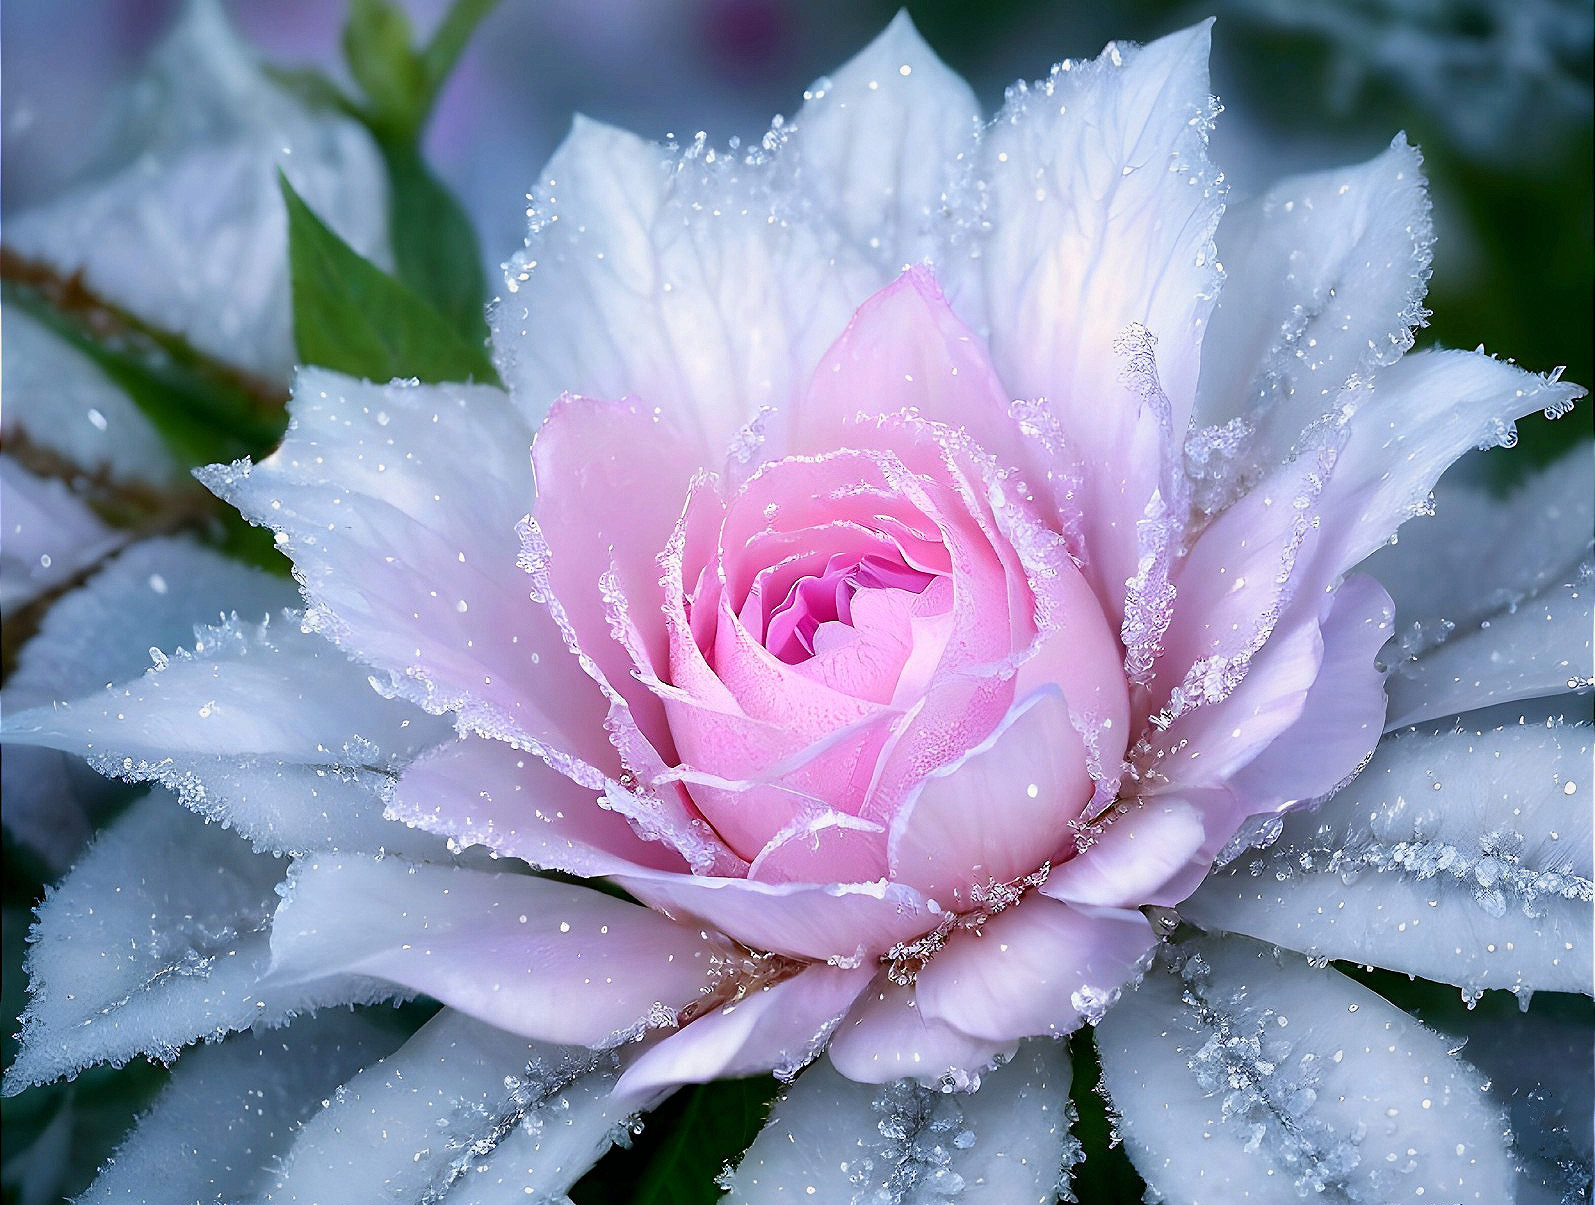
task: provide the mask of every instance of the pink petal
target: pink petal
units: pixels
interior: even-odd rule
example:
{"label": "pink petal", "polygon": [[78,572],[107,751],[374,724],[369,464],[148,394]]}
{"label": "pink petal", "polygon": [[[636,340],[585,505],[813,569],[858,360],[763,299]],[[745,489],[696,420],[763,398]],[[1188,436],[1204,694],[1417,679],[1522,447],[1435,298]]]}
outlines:
{"label": "pink petal", "polygon": [[892,880],[909,884],[954,912],[970,906],[970,887],[1013,881],[1056,857],[1069,840],[1069,826],[1091,797],[1092,785],[1085,766],[1085,751],[1069,719],[1069,707],[1057,686],[1045,689],[1016,704],[993,734],[962,757],[930,774],[893,820],[890,847]]}
{"label": "pink petal", "polygon": [[1136,977],[1138,961],[1157,943],[1149,923],[1137,912],[1114,909],[1081,909],[1033,895],[989,921],[979,934],[959,933],[920,970],[915,990],[922,1015],[988,1041],[1010,1041],[1030,1035],[1066,1035],[1101,1009],[1122,986]]}
{"label": "pink petal", "polygon": [[876,970],[869,966],[851,969],[817,965],[694,1020],[643,1053],[623,1074],[613,1090],[620,1097],[643,1097],[662,1088],[755,1074],[773,1069],[787,1079],[819,1052],[827,1035],[869,983]]}
{"label": "pink petal", "polygon": [[833,1035],[828,1050],[831,1062],[846,1078],[865,1083],[881,1083],[900,1078],[934,1079],[948,1073],[977,1073],[991,1066],[1000,1057],[1011,1057],[1018,1043],[1008,1040],[993,1041],[968,1035],[939,1019],[924,1014],[916,1000],[914,987],[892,984],[882,970]]}
{"label": "pink petal", "polygon": [[767,882],[867,882],[887,877],[887,864],[882,826],[830,810],[797,821],[775,837],[750,864],[746,877]]}
{"label": "pink petal", "polygon": [[446,836],[463,846],[481,845],[503,855],[521,858],[535,865],[589,877],[640,864],[658,869],[686,870],[686,864],[666,846],[640,838],[622,816],[600,805],[598,793],[551,769],[535,756],[496,741],[468,736],[426,754],[403,770],[387,808],[388,816],[426,831]]}
{"label": "pink petal", "polygon": [[543,1041],[596,1045],[616,1041],[643,1024],[655,1024],[699,997],[712,981],[714,961],[730,952],[694,928],[679,926],[654,912],[588,889],[533,876],[404,863],[396,859],[323,858],[296,863],[271,930],[272,965],[264,982],[299,983],[331,974],[360,974],[422,992],[494,1026]]}
{"label": "pink petal", "polygon": [[[1134,909],[1146,904],[1173,905],[1189,893],[1181,873],[1199,859],[1198,880],[1211,865],[1211,855],[1198,859],[1206,834],[1201,813],[1189,803],[1176,798],[1155,797],[1146,801],[1130,800],[1103,816],[1101,833],[1083,851],[1054,869],[1039,890],[1043,895],[1062,902]],[[1168,890],[1173,883],[1178,894],[1171,896]]]}

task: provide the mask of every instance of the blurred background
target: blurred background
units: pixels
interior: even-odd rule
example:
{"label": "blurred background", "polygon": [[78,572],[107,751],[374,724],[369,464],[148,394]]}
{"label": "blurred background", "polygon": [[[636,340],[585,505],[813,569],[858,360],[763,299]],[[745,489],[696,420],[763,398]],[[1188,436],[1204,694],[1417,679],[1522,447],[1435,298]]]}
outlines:
{"label": "blurred background", "polygon": [[[1239,196],[1254,193],[1281,174],[1368,158],[1402,129],[1423,149],[1433,189],[1437,233],[1429,339],[1453,346],[1484,346],[1542,371],[1565,363],[1570,379],[1591,382],[1592,55],[1595,9],[1587,0],[1141,0],[1094,4],[1020,0],[910,0],[908,10],[928,40],[994,111],[1011,80],[1038,77],[1058,58],[1094,56],[1109,38],[1145,41],[1216,12],[1213,88],[1226,105],[1212,151]],[[656,138],[707,131],[713,141],[761,135],[773,113],[793,113],[807,84],[861,48],[900,7],[893,0],[511,0],[486,20],[448,86],[426,138],[430,159],[476,219],[490,277],[522,240],[524,193],[578,111]],[[10,0],[0,17],[1,219],[56,193],[114,150],[103,145],[107,117],[136,65],[177,14],[180,0]],[[233,21],[270,60],[287,65],[315,64],[337,76],[342,5],[324,0],[228,0]],[[1589,408],[1552,436],[1531,422],[1523,434],[1531,448],[1584,433]],[[405,0],[419,33],[430,31],[444,0]]]}

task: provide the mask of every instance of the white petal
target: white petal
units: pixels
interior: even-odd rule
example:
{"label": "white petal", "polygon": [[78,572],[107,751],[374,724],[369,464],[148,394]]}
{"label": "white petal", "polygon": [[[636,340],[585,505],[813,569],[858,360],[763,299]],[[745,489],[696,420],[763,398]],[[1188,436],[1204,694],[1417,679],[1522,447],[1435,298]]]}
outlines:
{"label": "white petal", "polygon": [[0,338],[7,368],[0,380],[0,428],[8,441],[18,434],[83,470],[103,473],[113,481],[173,482],[182,469],[153,425],[123,391],[111,381],[91,359],[37,321],[18,305],[8,305],[0,315]]}
{"label": "white petal", "polygon": [[175,1202],[247,1201],[272,1184],[272,1165],[288,1148],[298,1127],[359,1067],[391,1050],[399,1033],[368,1015],[330,1010],[299,1020],[288,1030],[236,1036],[220,1044],[191,1051],[178,1064],[166,1089],[133,1129],[89,1190],[77,1199],[80,1205],[168,1205]]}
{"label": "white petal", "polygon": [[211,466],[200,478],[247,517],[278,532],[278,545],[293,558],[311,608],[308,619],[351,653],[387,672],[389,689],[437,713],[455,709],[463,726],[526,746],[554,745],[593,764],[614,760],[602,729],[605,711],[601,694],[579,666],[518,563],[517,523],[531,508],[535,489],[530,462],[531,431],[498,389],[467,386],[373,385],[319,370],[305,370],[296,381],[291,428],[280,449],[258,465]]}
{"label": "white petal", "polygon": [[1329,581],[1387,542],[1402,523],[1427,509],[1428,495],[1441,473],[1469,449],[1509,441],[1514,420],[1536,409],[1561,410],[1582,393],[1581,387],[1532,374],[1479,353],[1432,350],[1412,353],[1378,373],[1371,388],[1347,391],[1343,405],[1353,406],[1347,426],[1348,438],[1321,499],[1323,534],[1317,555],[1321,580]]}
{"label": "white petal", "polygon": [[608,1093],[619,1060],[612,1054],[533,1043],[446,1009],[416,1033],[403,1047],[355,1075],[296,1136],[280,1171],[268,1180],[268,1199],[276,1205],[315,1205],[356,1200],[543,1201],[562,1195],[611,1144],[628,1113]]}
{"label": "white petal", "polygon": [[366,672],[317,635],[303,633],[293,622],[247,623],[233,620],[206,631],[192,650],[180,650],[170,659],[158,653],[156,668],[128,684],[72,702],[6,716],[5,740],[65,750],[88,758],[102,772],[136,781],[157,781],[176,790],[188,806],[243,833],[263,849],[291,852],[334,848],[403,850],[418,856],[437,856],[441,841],[383,818],[380,793],[399,765],[446,734],[446,727],[403,702],[383,699],[371,689]]}
{"label": "white petal", "polygon": [[18,608],[64,585],[126,542],[127,535],[106,525],[64,482],[39,477],[22,466],[14,456],[0,455],[0,564],[0,612],[9,617]]}
{"label": "white petal", "polygon": [[920,260],[942,258],[944,215],[959,175],[968,168],[983,113],[967,84],[946,67],[919,35],[905,9],[863,52],[809,90],[786,153],[796,158],[796,185],[813,193],[866,256],[891,273]]}
{"label": "white petal", "polygon": [[1258,198],[1229,208],[1218,230],[1216,244],[1227,275],[1204,342],[1199,396],[1200,422],[1217,425],[1244,416],[1259,424],[1252,456],[1261,465],[1284,459],[1305,426],[1329,410],[1350,376],[1392,363],[1413,345],[1412,328],[1422,325],[1433,235],[1419,154],[1399,135],[1388,150],[1363,165],[1284,179]]}
{"label": "white petal", "polygon": [[1317,810],[1290,813],[1273,848],[1244,855],[1213,875],[1179,911],[1201,925],[1241,932],[1313,955],[1389,967],[1467,988],[1591,992],[1592,899],[1591,729],[1586,725],[1556,725],[1390,738],[1354,782]]}
{"label": "white petal", "polygon": [[541,1040],[611,1045],[651,1026],[674,1026],[677,1013],[708,985],[713,957],[728,952],[725,946],[697,929],[677,925],[657,913],[590,889],[523,874],[330,856],[296,862],[272,927],[271,984],[298,985],[347,974],[373,977],[425,993],[491,1024]]}
{"label": "white petal", "polygon": [[1374,993],[1330,969],[1314,970],[1301,961],[1240,938],[1189,942],[1182,971],[1154,972],[1121,1000],[1096,1030],[1105,1086],[1121,1117],[1126,1150],[1154,1193],[1180,1205],[1277,1202],[1316,1192],[1344,1200],[1496,1203],[1511,1200],[1512,1163],[1505,1141],[1505,1122],[1487,1096],[1484,1076],[1447,1050],[1450,1044]]}
{"label": "white petal", "polygon": [[89,289],[230,364],[285,379],[293,364],[285,218],[275,176],[279,166],[310,205],[360,252],[386,258],[385,171],[368,134],[347,118],[312,115],[266,79],[225,21],[220,4],[192,4],[164,44],[157,49],[118,149],[127,157],[115,170],[7,223],[6,245],[27,258],[42,260],[64,275],[81,274]]}
{"label": "white petal", "polygon": [[1441,480],[1434,492],[1434,513],[1404,525],[1398,542],[1375,551],[1359,568],[1377,578],[1393,596],[1407,651],[1417,652],[1444,639],[1454,627],[1464,631],[1535,592],[1571,580],[1569,569],[1588,553],[1595,530],[1595,457],[1587,444],[1524,480],[1507,497],[1496,496],[1482,476],[1490,470],[1484,453],[1466,457]]}
{"label": "white petal", "polygon": [[946,1093],[905,1079],[878,1086],[855,1083],[840,1076],[826,1061],[815,1064],[775,1101],[770,1118],[732,1176],[729,1201],[744,1205],[795,1200],[838,1202],[857,1200],[926,1201],[953,1199],[973,1205],[1051,1205],[1074,1158],[1068,1099],[1070,1065],[1061,1042],[1037,1041],[1024,1044],[1012,1062],[983,1075],[974,1094]]}
{"label": "white petal", "polygon": [[778,168],[779,151],[758,152],[759,163],[697,145],[684,152],[654,146],[621,131],[580,118],[550,162],[534,198],[533,227],[525,249],[507,266],[506,292],[494,313],[494,343],[515,402],[536,423],[562,392],[612,400],[633,396],[643,405],[662,407],[675,426],[698,441],[708,464],[717,463],[735,433],[765,405],[783,406],[796,397],[823,353],[865,298],[896,275],[864,262],[824,220],[795,212]]}
{"label": "white petal", "polygon": [[98,1061],[121,1063],[139,1053],[170,1061],[186,1043],[257,1025],[281,1025],[299,1011],[322,1004],[397,994],[363,991],[341,975],[302,990],[260,991],[259,978],[269,963],[268,931],[286,865],[277,858],[252,852],[244,841],[186,811],[164,791],[157,791],[135,805],[106,831],[41,907],[27,966],[33,997],[24,1015],[20,1053],[6,1077],[6,1091],[64,1076]]}
{"label": "white petal", "polygon": [[1443,643],[1421,654],[1416,660],[1399,666],[1388,682],[1389,707],[1386,723],[1389,729],[1498,704],[1588,690],[1595,684],[1595,646],[1592,642],[1592,611],[1595,607],[1595,562],[1585,561],[1568,584],[1548,588],[1481,621],[1475,629],[1455,632]]}

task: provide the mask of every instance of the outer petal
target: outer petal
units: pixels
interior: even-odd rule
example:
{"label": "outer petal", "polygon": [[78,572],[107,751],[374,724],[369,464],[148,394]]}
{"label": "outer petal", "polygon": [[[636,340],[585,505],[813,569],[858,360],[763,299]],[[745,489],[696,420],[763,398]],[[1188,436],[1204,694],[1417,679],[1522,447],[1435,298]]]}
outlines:
{"label": "outer petal", "polygon": [[1591,730],[1586,724],[1393,737],[1358,778],[1321,808],[1288,814],[1280,840],[1265,852],[1245,855],[1212,876],[1180,911],[1198,924],[1241,932],[1317,956],[1384,966],[1478,991],[1487,987],[1591,993],[1592,904],[1595,900],[1590,792]]}
{"label": "outer petal", "polygon": [[[1110,46],[1095,63],[1064,63],[1033,89],[1017,89],[981,143],[988,235],[975,258],[949,266],[949,289],[956,305],[965,296],[964,278],[979,276],[987,299],[991,352],[1001,378],[1017,397],[1046,397],[1083,462],[1085,534],[1097,585],[1105,598],[1118,599],[1137,562],[1135,523],[1161,479],[1164,457],[1174,455],[1194,404],[1202,333],[1219,281],[1211,240],[1221,209],[1219,178],[1206,161],[1205,142],[1213,111],[1207,75],[1208,27],[1204,24],[1136,50]],[[1119,379],[1126,366],[1114,349],[1134,323],[1156,338],[1155,365],[1146,364],[1129,389]],[[1153,405],[1138,391],[1160,383],[1166,399]]]}
{"label": "outer petal", "polygon": [[918,1007],[913,986],[893,985],[882,971],[833,1036],[827,1051],[832,1065],[847,1078],[863,1083],[882,1083],[907,1076],[924,1082],[939,1081],[950,1085],[969,1084],[1018,1048],[1015,1039],[992,1040],[973,1037],[940,1020],[924,1015]]}
{"label": "outer petal", "polygon": [[108,526],[62,482],[38,477],[10,456],[0,456],[0,513],[3,517],[4,542],[0,549],[0,610],[8,616],[17,608],[50,591],[61,588],[127,542],[127,535]]}
{"label": "outer petal", "polygon": [[995,917],[977,934],[957,934],[920,970],[915,991],[920,1015],[977,1037],[1000,1041],[1029,1036],[1064,1036],[1088,1020],[1098,1020],[1123,985],[1136,979],[1139,962],[1157,943],[1149,922],[1137,911],[1077,908],[1037,895]]}
{"label": "outer petal", "polygon": [[612,1143],[629,1112],[608,1093],[619,1060],[612,1054],[533,1043],[446,1009],[420,1029],[403,1047],[353,1076],[295,1136],[291,1148],[267,1181],[267,1196],[273,1203],[307,1205],[366,1199],[491,1201],[554,1198],[565,1192]]}
{"label": "outer petal", "polygon": [[737,431],[765,406],[789,402],[858,301],[886,282],[883,272],[844,247],[840,234],[789,212],[786,189],[772,187],[780,172],[779,152],[761,152],[757,163],[697,145],[684,152],[654,146],[618,130],[580,118],[549,164],[534,200],[533,226],[526,249],[508,265],[507,292],[495,310],[494,341],[512,397],[533,422],[563,392],[592,397],[645,397],[665,410],[710,462],[728,447]]}
{"label": "outer petal", "polygon": [[674,1024],[676,1011],[694,999],[709,980],[711,957],[720,947],[705,935],[673,924],[657,914],[591,890],[534,877],[384,861],[329,858],[295,863],[273,926],[270,984],[310,984],[332,973],[368,976],[424,992],[486,1022],[539,1040],[594,1045],[619,1041],[650,1024]]}
{"label": "outer petal", "polygon": [[1057,856],[1069,841],[1071,821],[1077,818],[1091,796],[1092,784],[1086,771],[1085,750],[1070,722],[1068,704],[1057,687],[1037,693],[1016,705],[995,733],[961,758],[930,774],[893,819],[890,841],[891,879],[911,885],[955,912],[970,905],[970,888],[1017,880]]}
{"label": "outer petal", "polygon": [[1199,422],[1217,425],[1241,416],[1258,424],[1250,459],[1264,465],[1284,458],[1304,428],[1328,410],[1351,376],[1391,363],[1413,346],[1413,330],[1427,318],[1422,302],[1429,274],[1433,233],[1419,153],[1399,134],[1388,150],[1363,165],[1284,179],[1259,198],[1231,207],[1216,233],[1225,281],[1206,336],[1199,390]]}
{"label": "outer petal", "polygon": [[1154,1193],[1186,1205],[1226,1205],[1237,1201],[1278,1202],[1284,1193],[1336,1195],[1345,1199],[1492,1202],[1511,1200],[1512,1169],[1503,1120],[1485,1094],[1488,1083],[1474,1068],[1451,1053],[1447,1042],[1374,993],[1332,970],[1318,970],[1257,944],[1232,938],[1186,944],[1182,973],[1153,972],[1112,1010],[1096,1031],[1107,1091],[1120,1115],[1127,1151]]}
{"label": "outer petal", "polygon": [[923,259],[940,259],[946,236],[948,200],[972,151],[983,115],[974,94],[927,46],[903,10],[871,44],[828,78],[817,82],[805,96],[788,153],[795,152],[797,185],[811,193],[866,256],[890,272]]}
{"label": "outer petal", "polygon": [[289,1030],[238,1035],[216,1045],[192,1050],[183,1057],[161,1095],[124,1140],[88,1191],[76,1200],[87,1205],[163,1205],[178,1201],[246,1201],[271,1187],[273,1162],[289,1149],[299,1124],[313,1115],[364,1062],[381,1058],[397,1044],[400,1033],[367,1013],[328,1010],[296,1022]]}
{"label": "outer petal", "polygon": [[782,982],[760,988],[747,998],[727,1004],[696,1020],[643,1053],[623,1074],[615,1090],[622,1099],[639,1100],[676,1085],[755,1074],[773,1069],[779,1078],[789,1080],[822,1050],[828,1037],[874,974],[874,967],[840,968],[817,964]]}
{"label": "outer petal", "polygon": [[107,829],[41,908],[27,965],[33,998],[24,1014],[19,1054],[6,1074],[6,1093],[67,1075],[99,1061],[121,1064],[139,1053],[170,1062],[187,1043],[254,1026],[283,1025],[299,1011],[322,1005],[379,999],[399,994],[334,971],[318,983],[275,989],[260,986],[269,961],[268,933],[284,868],[279,859],[252,852],[244,841],[188,813],[163,790],[139,802]]}
{"label": "outer petal", "polygon": [[1194,863],[1197,874],[1205,874],[1212,858],[1200,855],[1207,837],[1200,808],[1178,798],[1155,797],[1149,800],[1130,802],[1108,813],[1093,839],[1072,858],[1055,868],[1039,889],[1043,895],[1062,902],[1118,908],[1137,908],[1147,904],[1170,906],[1190,891],[1185,879]]}
{"label": "outer petal", "polygon": [[1024,1044],[1014,1061],[982,1076],[978,1093],[945,1093],[904,1080],[875,1087],[848,1081],[824,1063],[817,1064],[775,1101],[769,1121],[742,1160],[731,1181],[729,1201],[744,1205],[791,1200],[848,1201],[864,1193],[882,1194],[882,1199],[931,1200],[950,1198],[973,1205],[1051,1205],[1056,1199],[1060,1168],[1072,1163],[1074,1141],[1068,1133],[1067,1089],[1071,1071],[1062,1043],[1041,1041]]}
{"label": "outer petal", "polygon": [[534,488],[527,454],[532,433],[498,391],[484,387],[372,385],[309,369],[298,377],[290,432],[278,451],[258,465],[213,466],[201,478],[253,521],[277,530],[279,545],[292,557],[311,609],[308,618],[353,655],[386,671],[391,689],[438,713],[454,710],[462,727],[581,759],[589,769],[570,768],[594,786],[602,784],[591,767],[611,768],[615,757],[603,734],[604,704],[519,567],[516,524],[529,508]]}

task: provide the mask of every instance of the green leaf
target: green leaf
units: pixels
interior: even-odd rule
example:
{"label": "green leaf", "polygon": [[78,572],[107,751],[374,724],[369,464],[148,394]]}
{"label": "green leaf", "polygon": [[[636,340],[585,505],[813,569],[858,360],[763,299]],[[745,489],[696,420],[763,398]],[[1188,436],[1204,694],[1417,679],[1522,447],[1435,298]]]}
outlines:
{"label": "green leaf", "polygon": [[375,381],[409,378],[430,382],[474,380],[501,386],[485,347],[463,338],[433,306],[355,252],[314,214],[279,172],[279,181],[289,218],[289,251],[295,340],[300,361]]}
{"label": "green leaf", "polygon": [[401,138],[413,139],[424,120],[429,104],[426,70],[419,56],[412,50],[410,21],[403,9],[389,0],[351,0],[349,15],[343,31],[343,49],[352,75],[370,101],[373,124]]}
{"label": "green leaf", "polygon": [[1071,1188],[1076,1199],[1084,1203],[1142,1201],[1147,1189],[1117,1138],[1114,1120],[1110,1117],[1106,1100],[1100,1087],[1101,1070],[1093,1033],[1089,1027],[1084,1027],[1069,1038],[1069,1053],[1073,1069],[1070,1097],[1077,1113],[1072,1129],[1084,1148],[1084,1160],[1073,1168]]}
{"label": "green leaf", "polygon": [[427,109],[429,110],[439,90],[451,72],[478,24],[497,7],[500,0],[457,0],[445,14],[433,36],[421,56],[427,87]]}
{"label": "green leaf", "polygon": [[397,277],[438,310],[457,333],[472,344],[484,343],[489,336],[484,314],[487,298],[478,240],[466,212],[427,166],[413,144],[384,141],[382,146],[390,184],[390,235]]}
{"label": "green leaf", "polygon": [[569,1193],[576,1205],[598,1205],[623,1200],[635,1205],[709,1205],[723,1196],[715,1181],[727,1164],[737,1162],[767,1119],[770,1104],[780,1085],[769,1075],[713,1082],[684,1088],[649,1115],[640,1140],[630,1149],[615,1148]]}

